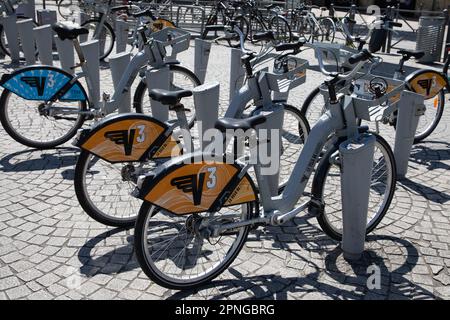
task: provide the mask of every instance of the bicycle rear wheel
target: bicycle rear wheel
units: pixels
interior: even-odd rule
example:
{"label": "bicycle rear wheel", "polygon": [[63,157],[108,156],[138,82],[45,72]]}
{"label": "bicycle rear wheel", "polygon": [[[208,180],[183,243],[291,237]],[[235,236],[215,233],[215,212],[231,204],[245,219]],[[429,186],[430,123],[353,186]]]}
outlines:
{"label": "bicycle rear wheel", "polygon": [[179,290],[191,289],[203,285],[220,275],[234,260],[242,248],[247,238],[250,226],[240,227],[222,234],[218,237],[209,237],[202,233],[202,227],[212,224],[222,224],[243,221],[253,218],[256,214],[254,204],[247,204],[221,208],[221,212],[184,215],[175,215],[165,211],[159,211],[148,202],[144,202],[140,209],[135,228],[135,250],[137,259],[142,269],[151,280],[160,285],[167,288]]}
{"label": "bicycle rear wheel", "polygon": [[[171,84],[169,89],[171,91],[183,89],[187,90],[191,90],[195,87],[201,85],[201,82],[193,72],[183,66],[175,65],[169,65],[170,70]],[[138,113],[143,113],[148,115],[152,115],[151,102],[148,93],[147,85],[145,81],[140,81],[136,89],[133,101],[133,105]],[[195,120],[195,110],[193,97],[183,98],[183,104],[187,110],[186,115],[189,126],[192,127]],[[176,114],[173,110],[169,110],[169,120],[176,120]]]}
{"label": "bicycle rear wheel", "polygon": [[[333,239],[338,241],[342,241],[342,211],[341,188],[341,167],[339,162],[338,149],[338,143],[326,152],[319,164],[314,177],[312,187],[312,197],[316,199],[321,199],[324,205],[323,211],[319,212],[317,218],[319,224],[324,232]],[[387,212],[391,203],[395,191],[396,183],[396,172],[395,159],[392,151],[388,143],[378,134],[372,133],[376,137],[375,150],[373,160],[372,173],[370,189],[366,234],[374,230],[379,224]]]}
{"label": "bicycle rear wheel", "polygon": [[[99,46],[99,59],[102,60],[106,58],[111,52],[113,48],[115,41],[115,34],[111,26],[105,21],[98,34]],[[100,19],[90,19],[82,24],[82,27],[88,28],[89,33],[86,40],[94,40],[95,33],[98,28],[100,28]]]}
{"label": "bicycle rear wheel", "polygon": [[53,104],[74,108],[72,114],[51,115],[43,101],[27,100],[22,98],[6,89],[4,89],[0,98],[0,121],[4,129],[13,139],[22,144],[32,148],[43,149],[53,148],[66,142],[73,137],[84,122],[84,115],[80,115],[80,111],[87,111],[87,105],[85,101],[74,102],[64,101],[57,101]]}
{"label": "bicycle rear wheel", "polygon": [[292,40],[292,34],[291,29],[288,22],[284,17],[277,15],[270,20],[269,27],[274,33],[276,43],[282,43],[291,42]]}

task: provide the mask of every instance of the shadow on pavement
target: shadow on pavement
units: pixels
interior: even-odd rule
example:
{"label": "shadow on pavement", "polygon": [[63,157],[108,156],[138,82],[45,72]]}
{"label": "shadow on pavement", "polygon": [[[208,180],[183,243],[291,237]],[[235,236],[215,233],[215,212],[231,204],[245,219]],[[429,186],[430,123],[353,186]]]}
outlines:
{"label": "shadow on pavement", "polygon": [[[435,298],[432,292],[408,280],[406,276],[418,262],[419,253],[411,242],[392,236],[373,235],[367,237],[366,250],[360,260],[350,263],[344,260],[340,246],[323,234],[319,228],[307,221],[308,217],[296,218],[291,224],[286,225],[286,228],[296,228],[297,232],[286,233],[284,227],[268,227],[266,233],[258,229],[250,235],[248,242],[271,240],[273,248],[266,251],[281,249],[289,251],[295,257],[295,261],[308,266],[306,270],[291,269],[290,274],[298,272],[298,276],[282,276],[278,274],[266,274],[254,276],[246,276],[237,270],[238,266],[231,265],[228,270],[233,278],[216,280],[198,289],[177,292],[167,299],[183,299],[194,295],[211,299],[221,299],[245,293],[251,295],[253,299],[288,299],[293,293],[297,299],[300,295],[312,294],[307,299],[315,298],[314,294],[331,299],[388,299],[424,299]],[[98,274],[107,274],[120,273],[140,268],[133,254],[133,236],[127,236],[128,244],[100,255],[93,257],[94,248],[110,237],[123,231],[123,229],[115,229],[103,233],[90,240],[79,250],[78,257],[83,264],[79,271],[90,278]],[[367,289],[368,278],[371,274],[368,268],[374,264],[380,271],[380,289]],[[400,257],[401,262],[394,264],[391,260],[391,255],[385,256],[383,248],[395,247],[397,251],[396,263]],[[319,266],[304,253],[314,253],[324,260],[324,266]],[[292,250],[288,247],[293,244],[298,244],[302,250]],[[283,241],[278,241],[283,234]],[[119,260],[116,256],[123,256]],[[116,267],[109,267],[110,263]]]}
{"label": "shadow on pavement", "polygon": [[52,169],[58,169],[64,167],[74,166],[77,160],[79,149],[68,147],[60,147],[48,150],[28,149],[12,153],[0,159],[0,170],[4,172],[13,172],[36,171]]}

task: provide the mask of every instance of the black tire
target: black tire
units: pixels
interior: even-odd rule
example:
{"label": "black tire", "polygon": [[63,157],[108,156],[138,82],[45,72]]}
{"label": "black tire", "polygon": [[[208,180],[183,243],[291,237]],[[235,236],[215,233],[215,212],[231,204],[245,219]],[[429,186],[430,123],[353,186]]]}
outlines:
{"label": "black tire", "polygon": [[261,45],[261,43],[259,42],[254,40],[253,37],[256,33],[263,31],[266,29],[263,24],[258,17],[254,17],[256,18],[251,18],[249,22],[249,30],[248,37],[251,42],[252,43],[256,45]]}
{"label": "black tire", "polygon": [[[133,99],[133,105],[137,113],[141,113],[150,114],[150,108],[144,109],[144,98],[148,96],[147,89],[147,85],[144,79],[140,81],[136,88],[135,93]],[[202,83],[194,73],[188,69],[182,66],[178,65],[169,65],[170,71],[177,72],[183,74],[195,83],[195,86],[201,85]],[[188,123],[190,128],[194,125],[195,119],[195,111],[192,98],[190,99],[183,99],[182,101],[186,108],[191,110],[188,119]]]}
{"label": "black tire", "polygon": [[[5,55],[10,56],[11,54],[5,42],[6,40],[6,36],[3,25],[0,25],[0,49]],[[19,16],[18,15],[17,20],[29,19],[29,18],[21,16]],[[37,22],[33,20],[33,26],[36,27],[38,26]],[[35,56],[39,55],[38,54],[37,48],[36,46],[35,52]],[[21,60],[23,58],[22,56]]]}
{"label": "black tire", "polygon": [[[242,32],[244,36],[244,42],[247,37],[248,37],[250,26],[248,21],[244,16],[240,15],[239,15],[233,18],[233,19]],[[240,47],[240,39],[238,35],[236,37],[232,39],[228,39],[229,46],[233,48],[237,48]]]}
{"label": "black tire", "polygon": [[319,110],[319,108],[323,108],[324,104],[318,103],[316,104],[321,104],[316,106],[315,104],[313,105],[314,100],[319,98],[320,92],[320,87],[316,87],[313,91],[310,92],[303,103],[301,108],[301,112],[308,122],[311,128],[316,123],[320,116],[318,115],[322,114],[322,110]]}
{"label": "black tire", "polygon": [[[126,217],[116,217],[104,212],[104,210],[99,209],[97,205],[93,201],[90,196],[90,193],[87,189],[85,183],[88,167],[92,163],[96,163],[104,161],[96,157],[86,150],[81,150],[75,167],[74,178],[74,186],[76,195],[79,202],[84,211],[93,219],[105,225],[124,228],[132,227],[135,223],[139,205],[140,205],[140,201],[130,195],[129,194],[130,200],[135,201],[136,205],[135,215],[133,215]],[[116,176],[114,180],[119,181],[120,185],[125,184],[126,183]],[[120,193],[120,191],[114,190],[114,192]],[[121,164],[115,164],[117,166],[121,166]],[[129,196],[120,194],[120,196]],[[122,164],[124,166],[127,164]]]}
{"label": "black tire", "polygon": [[319,20],[319,24],[321,28],[321,37],[320,41],[323,42],[333,43],[335,38],[336,27],[334,22],[331,18],[327,17]]}
{"label": "black tire", "polygon": [[[311,192],[313,199],[320,199],[325,205],[323,209],[319,212],[310,212],[313,214],[317,214],[317,220],[320,226],[325,233],[334,240],[341,241],[342,239],[342,231],[337,227],[333,226],[328,217],[327,208],[327,197],[324,193],[325,185],[326,181],[329,176],[332,165],[329,160],[330,158],[338,149],[339,144],[336,144],[325,153],[318,166],[314,176]],[[388,178],[389,186],[384,194],[380,208],[376,211],[375,219],[370,220],[366,231],[366,235],[376,228],[387,212],[391,203],[395,191],[396,183],[396,172],[395,159],[392,151],[388,143],[380,136],[378,134],[372,133],[376,138],[376,148],[383,149],[384,153],[383,156],[388,158],[389,168],[391,174]],[[336,192],[330,191],[330,193],[337,194],[338,200],[335,202],[340,202],[340,191]],[[338,215],[342,213],[338,208]],[[375,182],[380,178],[376,175],[377,179]],[[339,165],[335,164],[340,169]]]}
{"label": "black tire", "polygon": [[[100,60],[104,60],[107,56],[108,57],[112,50],[114,46],[115,40],[115,34],[113,28],[105,21],[103,26],[106,31],[104,32],[109,33],[109,34],[111,38],[110,43],[109,45],[105,46],[103,53],[102,54],[101,49],[100,47],[99,58]],[[90,24],[94,26],[100,23],[100,19],[98,18],[93,18],[95,19],[90,19],[84,22],[81,26],[84,27],[88,26]],[[90,35],[88,35],[88,40],[91,40]],[[88,27],[88,29],[92,29],[90,28]]]}
{"label": "black tire", "polygon": [[[142,269],[149,278],[157,284],[167,288],[178,290],[184,290],[193,289],[209,282],[222,273],[235,259],[244,245],[251,227],[250,226],[242,227],[242,234],[239,241],[234,247],[233,251],[227,259],[218,266],[215,270],[196,281],[187,282],[175,281],[165,278],[159,274],[160,272],[152,264],[148,259],[145,246],[149,242],[146,235],[150,235],[153,233],[147,231],[147,221],[156,214],[160,212],[148,202],[143,202],[136,221],[134,237],[134,246],[137,259]],[[255,204],[245,204],[251,215],[245,219],[251,218],[256,215]],[[158,220],[160,221],[154,222],[164,225],[164,221]],[[171,214],[165,213],[165,218]],[[165,229],[168,229],[167,225]]]}
{"label": "black tire", "polygon": [[284,17],[277,15],[273,17],[272,18],[269,23],[269,29],[273,30],[276,42],[277,43],[282,43],[291,42],[292,40],[292,34],[290,26],[288,22]]}
{"label": "black tire", "polygon": [[70,7],[74,7],[77,6],[78,8],[78,4],[74,4],[72,0],[59,0],[57,3],[57,8],[58,12],[63,18],[67,20],[70,16],[71,9],[70,11],[69,9]]}
{"label": "black tire", "polygon": [[[61,136],[49,141],[36,141],[19,133],[17,128],[12,124],[8,116],[9,100],[11,96],[19,97],[7,89],[4,89],[0,97],[0,122],[5,130],[13,139],[22,144],[32,148],[41,149],[48,149],[53,148],[66,142],[74,136],[82,125],[85,119],[84,115],[78,114],[76,118],[68,121],[74,121],[74,123],[67,132]],[[38,119],[50,119],[47,117],[37,114],[37,116],[34,115],[26,118],[32,121],[38,121]],[[86,101],[80,101],[79,108],[80,111],[87,111],[87,105]],[[35,126],[38,128],[46,127],[39,123]],[[45,132],[51,131],[51,129],[45,130]],[[25,130],[29,132],[29,127]],[[61,119],[61,121],[66,121],[65,119]],[[22,99],[26,101],[31,101],[29,100]],[[52,118],[56,121],[59,120]],[[29,110],[31,110],[31,106]]]}
{"label": "black tire", "polygon": [[[291,173],[296,162],[291,163],[289,162],[297,160],[296,156],[300,153],[303,148],[299,149],[290,148],[286,143],[290,142],[295,145],[302,144],[304,145],[310,132],[310,127],[308,122],[300,110],[291,105],[285,104],[284,106],[285,116],[290,113],[292,115],[297,119],[298,123],[298,137],[295,136],[295,133],[289,132],[292,130],[286,130],[286,121],[283,122],[282,138],[283,154],[281,154],[280,163],[280,175],[281,173],[279,184],[280,189],[284,188],[287,183],[287,180]],[[287,179],[283,181],[283,176],[286,174]],[[292,139],[294,136],[295,140],[293,143]]]}
{"label": "black tire", "polygon": [[442,117],[444,111],[445,101],[445,94],[444,89],[439,92],[437,96],[431,99],[425,100],[425,105],[426,109],[431,108],[435,108],[437,109],[435,114],[431,113],[433,117],[431,123],[426,125],[425,129],[421,130],[421,122],[427,115],[428,110],[426,110],[424,115],[419,118],[419,125],[414,138],[414,145],[420,142],[426,138],[431,135],[438,125]]}

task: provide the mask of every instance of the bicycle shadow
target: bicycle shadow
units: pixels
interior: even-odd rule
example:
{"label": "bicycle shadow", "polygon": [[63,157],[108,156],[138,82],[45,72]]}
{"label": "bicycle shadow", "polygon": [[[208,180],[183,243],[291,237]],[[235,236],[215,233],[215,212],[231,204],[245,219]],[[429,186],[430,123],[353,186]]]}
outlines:
{"label": "bicycle shadow", "polygon": [[0,159],[0,171],[7,172],[28,172],[45,170],[58,169],[66,167],[74,166],[77,160],[79,150],[77,148],[69,147],[59,147],[49,150],[27,149],[9,154]]}
{"label": "bicycle shadow", "polygon": [[[254,295],[243,300],[265,299],[276,300],[284,300],[295,294],[303,294],[301,299],[317,299],[317,293],[321,293],[321,298],[338,299],[382,299],[391,293],[393,299],[437,299],[432,292],[408,280],[405,276],[418,262],[418,251],[409,241],[390,236],[368,236],[366,247],[372,242],[383,241],[391,241],[403,246],[406,250],[405,262],[394,270],[390,271],[383,258],[377,252],[367,249],[360,260],[353,262],[343,262],[342,251],[339,246],[325,253],[325,263],[326,267],[322,272],[316,265],[316,271],[309,273],[302,277],[284,277],[277,275],[244,276],[231,267],[230,272],[238,279],[234,280],[214,280],[200,289],[177,292],[169,297],[170,300],[177,300],[187,298],[194,294],[200,294],[204,291],[217,292],[214,296],[209,295],[207,299],[223,299],[245,292]],[[378,267],[381,275],[380,288],[368,289],[371,272],[369,268],[374,266]],[[334,281],[324,279],[324,274]],[[286,283],[284,287],[280,289],[280,283]],[[351,271],[343,270],[345,267]]]}
{"label": "bicycle shadow", "polygon": [[[442,141],[427,141],[427,144],[420,144],[414,145],[409,158],[410,166],[414,164],[425,167],[426,172],[440,169],[449,170],[450,166],[444,162],[450,160],[450,144]],[[441,204],[444,204],[450,200],[450,194],[445,193],[434,188],[421,183],[416,179],[403,178],[398,180],[397,182],[410,192],[423,197],[430,201]],[[441,144],[445,148],[434,147]],[[429,147],[430,143],[433,147]]]}
{"label": "bicycle shadow", "polygon": [[[295,258],[295,262],[307,265],[308,272],[293,270],[299,276],[283,276],[279,274],[265,274],[253,276],[243,275],[233,263],[228,271],[233,277],[226,279],[214,280],[210,283],[198,289],[176,292],[167,299],[177,299],[188,298],[193,295],[205,295],[209,299],[221,299],[250,292],[252,297],[247,299],[285,299],[302,294],[307,299],[311,298],[318,293],[327,298],[334,299],[360,299],[364,298],[379,299],[386,298],[388,294],[392,293],[394,299],[422,299],[435,298],[433,293],[409,280],[406,276],[417,264],[419,253],[411,242],[393,236],[373,235],[367,237],[366,249],[361,260],[349,263],[342,258],[342,251],[337,243],[325,236],[319,228],[307,220],[313,216],[306,216],[295,220],[283,227],[268,227],[266,232],[259,230],[252,232],[247,242],[271,240],[273,249],[287,250]],[[125,230],[117,228],[103,233],[89,240],[78,252],[78,258],[83,265],[80,269],[80,273],[90,278],[98,274],[118,274],[140,268],[133,254],[133,236],[129,234],[126,238],[128,244],[99,255],[95,248],[109,238]],[[377,252],[383,246],[396,247],[403,252],[400,256],[403,260],[390,272],[388,265],[395,265],[386,257],[384,252]],[[369,274],[368,268],[374,265],[379,268],[381,277],[381,288],[369,290],[367,286]],[[324,265],[320,266],[309,258],[305,253],[314,253],[324,258]],[[291,248],[293,244],[299,246],[303,251]],[[289,233],[286,228],[294,228],[298,231]],[[121,255],[123,259],[117,259],[117,255]]]}
{"label": "bicycle shadow", "polygon": [[[450,144],[442,141],[426,141],[426,145],[420,144],[414,145],[411,151],[410,158],[410,162],[420,165],[425,166],[427,170],[434,170],[439,169],[450,170],[450,165],[443,162],[450,160]],[[429,147],[429,145],[433,145],[433,148]],[[438,148],[442,146],[445,148]]]}

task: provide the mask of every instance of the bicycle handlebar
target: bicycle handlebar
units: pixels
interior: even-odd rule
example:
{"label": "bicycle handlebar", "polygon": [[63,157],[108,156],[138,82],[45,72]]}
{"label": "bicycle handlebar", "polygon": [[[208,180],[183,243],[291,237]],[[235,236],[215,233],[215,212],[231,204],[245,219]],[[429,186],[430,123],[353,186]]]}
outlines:
{"label": "bicycle handlebar", "polygon": [[350,64],[354,64],[360,62],[364,62],[372,58],[374,56],[366,49],[365,49],[360,52],[351,56],[348,60],[348,61]]}

